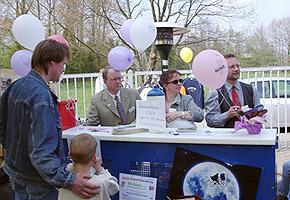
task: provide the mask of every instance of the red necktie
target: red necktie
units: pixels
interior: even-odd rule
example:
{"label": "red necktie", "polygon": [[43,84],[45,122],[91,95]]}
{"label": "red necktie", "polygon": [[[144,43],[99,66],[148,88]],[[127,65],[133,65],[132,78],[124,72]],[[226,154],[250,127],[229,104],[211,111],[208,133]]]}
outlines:
{"label": "red necktie", "polygon": [[231,92],[233,105],[237,106],[241,106],[238,96],[238,94],[236,90],[235,86],[232,86]]}

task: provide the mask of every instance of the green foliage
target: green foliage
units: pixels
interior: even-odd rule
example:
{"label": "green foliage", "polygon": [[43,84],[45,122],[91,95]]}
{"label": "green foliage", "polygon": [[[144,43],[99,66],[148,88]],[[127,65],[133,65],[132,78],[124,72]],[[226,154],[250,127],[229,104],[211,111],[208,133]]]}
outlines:
{"label": "green foliage", "polygon": [[66,73],[72,74],[77,73],[92,73],[99,72],[102,67],[106,66],[107,59],[102,56],[86,48],[80,48],[72,47],[71,50],[71,59],[70,59]]}
{"label": "green foliage", "polygon": [[256,67],[275,66],[279,65],[278,62],[279,62],[277,58],[273,52],[257,52],[253,51],[250,57],[241,57],[240,60],[242,66],[251,67]]}
{"label": "green foliage", "polygon": [[257,30],[253,36],[247,41],[244,48],[246,53],[242,55],[244,56],[240,56],[240,61],[243,67],[244,66],[256,67],[263,66],[272,66],[279,65],[279,60],[278,60],[274,46],[270,44],[265,35],[265,33],[263,29],[262,28]]}
{"label": "green foliage", "polygon": [[6,69],[10,68],[10,60],[13,54],[17,51],[23,49],[18,43],[12,43],[8,46],[7,46],[2,42],[0,42],[0,68],[2,68]]}
{"label": "green foliage", "polygon": [[172,69],[183,70],[187,70],[191,69],[191,64],[188,64],[183,61],[179,55],[179,53],[181,49],[182,48],[173,48],[170,54],[169,59],[169,68]]}

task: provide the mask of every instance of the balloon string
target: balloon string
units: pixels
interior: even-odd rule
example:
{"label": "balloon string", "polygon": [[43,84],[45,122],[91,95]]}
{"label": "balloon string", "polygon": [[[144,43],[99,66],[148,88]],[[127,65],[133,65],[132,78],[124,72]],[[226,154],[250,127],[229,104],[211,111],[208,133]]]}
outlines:
{"label": "balloon string", "polygon": [[[217,91],[220,93],[223,98],[221,102],[218,106],[220,107],[220,106],[223,102],[224,100],[228,106],[231,107],[231,105],[222,92],[218,89]],[[237,111],[236,109],[235,112],[236,116],[240,119],[238,120],[241,120],[240,116]]]}
{"label": "balloon string", "polygon": [[[156,72],[152,70],[151,66],[149,66],[148,69],[149,72],[153,72],[152,76],[152,80],[150,84],[152,88],[153,87],[155,86],[153,85],[157,85],[159,88],[163,88],[162,87],[157,80],[154,80],[153,76],[158,74],[154,73]],[[133,56],[136,57],[139,55],[142,56],[141,54],[145,52],[136,51],[138,52]],[[159,76],[158,78],[160,78]],[[140,68],[140,65],[139,66]]]}
{"label": "balloon string", "polygon": [[[140,56],[142,60],[142,53],[143,53],[145,52],[141,52],[137,51],[136,55],[134,50],[134,56],[133,57],[135,58],[140,55]],[[148,69],[150,69],[147,71],[154,72],[151,67],[150,65]],[[140,64],[139,66],[138,64],[137,66],[141,68]],[[135,64],[136,66],[136,63]]]}

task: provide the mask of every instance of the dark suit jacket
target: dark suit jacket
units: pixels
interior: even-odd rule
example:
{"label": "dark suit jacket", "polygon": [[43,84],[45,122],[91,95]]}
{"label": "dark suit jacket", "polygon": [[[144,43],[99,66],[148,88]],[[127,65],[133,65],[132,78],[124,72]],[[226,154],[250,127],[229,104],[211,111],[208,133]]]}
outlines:
{"label": "dark suit jacket", "polygon": [[[120,124],[121,120],[118,112],[116,106],[112,97],[109,93],[107,89],[104,89],[104,90],[92,96],[91,101],[90,109],[86,120],[85,125],[89,125],[94,126],[101,124],[103,126],[115,126]],[[123,88],[121,88],[120,93],[121,98],[121,102],[124,108],[125,112],[128,117],[128,122],[131,123],[135,121],[136,115],[136,100],[141,100],[140,96],[137,90],[133,89]]]}
{"label": "dark suit jacket", "polygon": [[[220,90],[223,95],[221,95],[218,91],[218,96],[221,112],[222,113],[227,112],[230,108],[230,106],[233,106],[233,103],[229,96],[225,86],[223,86]],[[253,95],[253,90],[252,85],[241,82],[240,83],[243,92],[244,104],[244,105],[248,105],[250,108],[254,108]],[[224,128],[234,128],[235,122],[239,119],[236,117],[228,120],[224,126]],[[226,97],[227,101],[222,100]],[[227,102],[231,103],[230,104],[229,106]]]}

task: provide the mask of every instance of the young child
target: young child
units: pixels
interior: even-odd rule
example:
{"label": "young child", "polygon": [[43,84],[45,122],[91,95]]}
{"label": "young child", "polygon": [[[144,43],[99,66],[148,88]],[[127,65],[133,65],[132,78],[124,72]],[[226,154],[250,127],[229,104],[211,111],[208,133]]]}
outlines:
{"label": "young child", "polygon": [[[111,176],[111,174],[101,166],[100,159],[96,157],[96,151],[97,143],[92,135],[83,133],[78,135],[73,138],[70,144],[70,156],[74,162],[67,165],[67,170],[73,171],[77,173],[81,172],[84,173],[84,172],[91,176],[89,182],[101,185],[100,186],[100,193],[90,200],[111,200],[110,195],[111,196],[117,193],[119,189],[119,186],[115,177]],[[59,190],[59,200],[79,200],[82,199],[70,191],[63,188]],[[95,168],[92,167],[93,161],[95,164]]]}

